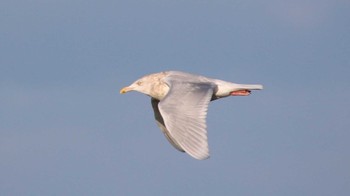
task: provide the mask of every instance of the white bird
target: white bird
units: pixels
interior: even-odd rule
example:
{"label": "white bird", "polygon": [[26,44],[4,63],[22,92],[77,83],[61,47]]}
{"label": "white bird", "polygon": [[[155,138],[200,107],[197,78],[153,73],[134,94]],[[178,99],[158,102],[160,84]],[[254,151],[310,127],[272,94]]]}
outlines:
{"label": "white bird", "polygon": [[129,91],[137,91],[150,96],[155,118],[158,125],[170,143],[178,150],[187,153],[194,158],[201,160],[209,158],[209,151],[206,126],[206,117],[209,102],[221,98],[229,96],[246,96],[250,94],[252,90],[260,90],[264,87],[259,84],[250,85],[246,84],[238,84],[220,80],[178,71],[168,71],[147,75],[137,80],[129,86],[122,88],[120,93],[125,93]]}

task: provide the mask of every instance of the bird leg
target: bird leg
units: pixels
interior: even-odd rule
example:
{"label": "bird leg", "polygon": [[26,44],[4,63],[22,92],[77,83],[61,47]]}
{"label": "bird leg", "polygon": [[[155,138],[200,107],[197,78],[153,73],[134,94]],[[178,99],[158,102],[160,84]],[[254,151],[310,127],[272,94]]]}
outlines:
{"label": "bird leg", "polygon": [[229,94],[232,96],[246,96],[250,95],[251,91],[249,90],[248,90],[244,89],[246,90],[241,90],[233,91]]}

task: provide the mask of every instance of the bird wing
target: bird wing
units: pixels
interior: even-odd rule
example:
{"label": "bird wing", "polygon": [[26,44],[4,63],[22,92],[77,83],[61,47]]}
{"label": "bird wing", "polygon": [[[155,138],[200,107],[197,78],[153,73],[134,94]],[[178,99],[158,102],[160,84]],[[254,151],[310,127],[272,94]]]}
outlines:
{"label": "bird wing", "polygon": [[166,77],[165,82],[170,86],[169,91],[166,96],[162,99],[158,105],[160,113],[164,121],[164,124],[169,134],[172,141],[187,153],[193,157],[201,160],[209,157],[209,153],[207,136],[206,125],[206,117],[208,106],[214,90],[215,84],[208,82],[188,82],[171,77]]}
{"label": "bird wing", "polygon": [[169,142],[178,150],[182,152],[185,152],[181,147],[171,135],[170,133],[165,126],[164,121],[161,114],[160,115],[159,107],[158,109],[159,100],[152,98],[151,99],[152,107],[154,111],[154,116],[156,120],[156,122],[158,126],[161,130]]}

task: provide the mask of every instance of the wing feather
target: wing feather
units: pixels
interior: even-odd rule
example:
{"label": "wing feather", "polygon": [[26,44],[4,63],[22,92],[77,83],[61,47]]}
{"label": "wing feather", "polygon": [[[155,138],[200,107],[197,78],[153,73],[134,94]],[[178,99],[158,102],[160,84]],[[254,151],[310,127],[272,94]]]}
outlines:
{"label": "wing feather", "polygon": [[214,84],[207,82],[186,82],[169,77],[165,80],[170,88],[164,99],[160,101],[158,105],[160,113],[164,121],[164,124],[172,139],[187,153],[193,157],[201,160],[209,157],[209,152],[207,135],[206,124],[206,118],[208,105],[213,94]]}
{"label": "wing feather", "polygon": [[156,120],[156,122],[158,126],[161,130],[167,139],[173,146],[173,147],[182,152],[185,152],[182,148],[172,137],[170,133],[165,126],[164,121],[159,111],[158,105],[159,103],[159,101],[153,98],[151,100],[153,111],[154,109],[154,116]]}

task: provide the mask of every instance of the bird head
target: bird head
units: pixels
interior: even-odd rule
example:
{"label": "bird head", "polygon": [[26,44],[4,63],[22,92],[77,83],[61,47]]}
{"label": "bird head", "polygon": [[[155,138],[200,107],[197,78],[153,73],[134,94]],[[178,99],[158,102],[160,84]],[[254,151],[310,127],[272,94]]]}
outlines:
{"label": "bird head", "polygon": [[142,80],[143,79],[140,79],[136,81],[130,85],[121,89],[120,92],[122,94],[126,93],[130,91],[136,91],[147,94],[147,90],[149,85]]}
{"label": "bird head", "polygon": [[149,74],[151,75],[147,75],[137,80],[130,85],[121,89],[120,92],[122,94],[126,93],[130,91],[136,91],[151,96],[154,88],[159,82],[159,78],[157,74]]}
{"label": "bird head", "polygon": [[147,95],[157,99],[160,100],[164,97],[167,92],[168,92],[169,88],[163,80],[165,74],[166,73],[163,72],[159,73],[147,75],[139,79],[134,82],[129,86],[125,87],[120,90],[120,93],[123,94],[130,91],[136,91]]}

